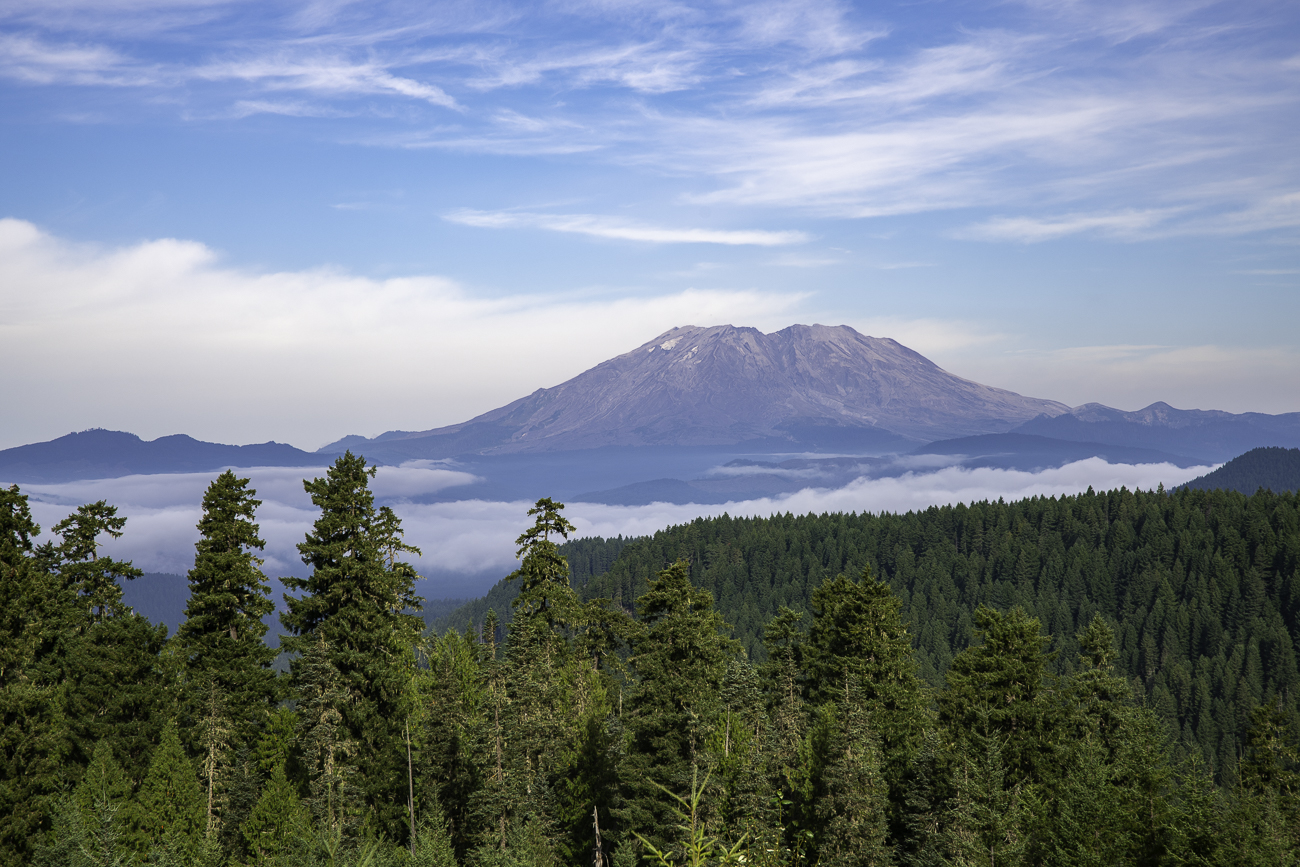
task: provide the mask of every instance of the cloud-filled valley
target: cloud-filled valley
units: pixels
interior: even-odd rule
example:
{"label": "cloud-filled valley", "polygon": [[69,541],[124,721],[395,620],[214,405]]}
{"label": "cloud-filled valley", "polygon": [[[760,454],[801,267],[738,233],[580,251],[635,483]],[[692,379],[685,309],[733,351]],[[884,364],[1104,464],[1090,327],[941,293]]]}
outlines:
{"label": "cloud-filled valley", "polygon": [[[951,503],[1069,494],[1094,489],[1170,487],[1206,473],[1210,467],[1179,468],[1168,464],[1124,465],[1093,458],[1038,472],[962,467],[921,468],[889,479],[862,477],[841,488],[808,488],[786,495],[714,505],[658,503],[639,507],[574,502],[564,512],[577,528],[576,536],[639,536],[707,515],[764,516],[778,513],[867,512],[902,512]],[[430,599],[479,595],[516,566],[514,539],[530,524],[525,512],[532,503],[467,499],[427,503],[411,502],[420,495],[451,491],[474,480],[465,473],[452,469],[407,466],[380,468],[372,486],[380,501],[391,505],[402,519],[407,540],[424,551],[414,562],[428,579],[422,590]],[[184,573],[191,567],[203,492],[215,473],[145,475],[51,485],[24,485],[36,519],[46,531],[82,503],[105,499],[129,519],[122,539],[105,542],[104,551],[148,571]],[[271,577],[304,573],[296,549],[317,515],[302,487],[302,480],[324,473],[300,468],[258,468],[237,471],[249,477],[263,504],[256,515],[266,543],[264,572]]]}

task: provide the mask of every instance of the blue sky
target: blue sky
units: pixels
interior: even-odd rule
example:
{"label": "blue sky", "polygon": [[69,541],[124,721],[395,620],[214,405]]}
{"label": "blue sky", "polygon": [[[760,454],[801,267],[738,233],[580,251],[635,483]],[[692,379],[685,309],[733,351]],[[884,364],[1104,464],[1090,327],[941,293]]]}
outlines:
{"label": "blue sky", "polygon": [[219,2],[192,0],[9,0],[0,6],[0,355],[5,367],[0,448],[96,426],[235,442],[276,439],[312,449],[341,435],[453,423],[565,378],[678,324],[782,326],[815,321],[897,338],[961,376],[1072,404],[1094,400],[1132,410],[1162,398],[1177,406],[1277,412],[1300,411],[1300,6],[1282,2],[547,3]]}

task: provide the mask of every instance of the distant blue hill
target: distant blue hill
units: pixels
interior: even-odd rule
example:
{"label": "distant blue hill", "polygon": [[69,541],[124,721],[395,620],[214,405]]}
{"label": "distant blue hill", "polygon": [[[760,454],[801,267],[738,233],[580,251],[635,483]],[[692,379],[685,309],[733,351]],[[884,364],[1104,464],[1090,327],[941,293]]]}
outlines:
{"label": "distant blue hill", "polygon": [[272,442],[239,446],[205,442],[180,434],[145,441],[131,433],[92,428],[44,442],[0,450],[0,481],[23,483],[58,483],[84,479],[113,478],[135,474],[206,472],[228,467],[279,466],[321,466],[328,462],[322,455],[303,451],[286,444]]}
{"label": "distant blue hill", "polygon": [[1059,467],[1072,462],[1098,457],[1112,464],[1136,464],[1169,463],[1182,468],[1206,463],[1203,459],[1159,450],[1094,442],[1071,441],[1021,433],[1008,433],[976,436],[939,441],[913,449],[912,455],[963,456],[962,467],[989,467],[1030,471]]}
{"label": "distant blue hill", "polygon": [[1185,487],[1193,489],[1217,489],[1234,490],[1251,496],[1262,488],[1277,493],[1300,491],[1300,448],[1261,447],[1251,450],[1233,459],[1210,473],[1188,482]]}
{"label": "distant blue hill", "polygon": [[1193,457],[1209,463],[1221,463],[1254,448],[1269,446],[1288,448],[1300,447],[1300,413],[1272,415],[1257,413],[1236,414],[1213,410],[1179,410],[1161,401],[1130,413],[1093,403],[1074,408],[1070,412],[1054,416],[1040,415],[1014,428],[1013,433],[1038,435],[1056,439],[1160,450]]}

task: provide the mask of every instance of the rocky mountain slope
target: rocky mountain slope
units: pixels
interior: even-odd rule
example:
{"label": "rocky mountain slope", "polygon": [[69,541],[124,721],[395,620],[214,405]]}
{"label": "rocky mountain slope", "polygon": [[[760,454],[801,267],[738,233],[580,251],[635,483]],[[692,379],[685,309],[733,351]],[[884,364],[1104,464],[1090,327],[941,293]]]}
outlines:
{"label": "rocky mountain slope", "polygon": [[362,448],[373,454],[377,443],[397,455],[432,457],[468,453],[545,452],[615,446],[703,446],[758,442],[829,448],[876,447],[896,450],[907,443],[1006,431],[1039,415],[1053,416],[1069,411],[1065,404],[1023,396],[956,377],[893,339],[867,337],[846,326],[796,325],[771,334],[730,326],[675,328],[556,387],[544,389],[458,425],[417,433],[393,432],[369,441],[353,436],[321,449]]}

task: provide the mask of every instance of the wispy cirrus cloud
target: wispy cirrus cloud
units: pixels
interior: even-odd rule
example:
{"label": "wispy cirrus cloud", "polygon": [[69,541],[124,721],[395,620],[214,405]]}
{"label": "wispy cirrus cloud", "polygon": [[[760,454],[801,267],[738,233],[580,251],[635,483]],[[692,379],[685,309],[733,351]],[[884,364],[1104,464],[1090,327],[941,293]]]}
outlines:
{"label": "wispy cirrus cloud", "polygon": [[[1003,5],[959,28],[931,26],[946,16],[933,7],[921,21],[906,8],[865,10],[834,0],[663,3],[441,4],[291,2],[274,14],[255,14],[249,4],[173,0],[97,3],[67,0],[46,4],[17,0],[0,19],[10,30],[0,48],[0,72],[29,84],[136,87],[165,93],[185,118],[352,117],[343,139],[382,147],[433,148],[528,157],[564,154],[680,180],[679,202],[748,210],[773,207],[842,220],[982,207],[997,214],[972,231],[987,239],[1017,242],[1076,234],[1132,239],[1140,231],[1241,234],[1295,228],[1293,209],[1276,191],[1300,189],[1300,175],[1286,145],[1300,102],[1294,83],[1296,15],[1275,4],[1028,1]],[[1181,208],[1184,216],[1141,227],[1141,217]],[[436,112],[458,111],[454,129]],[[150,30],[150,16],[172,22]]]}
{"label": "wispy cirrus cloud", "polygon": [[557,232],[581,234],[602,238],[653,243],[697,243],[731,245],[780,246],[803,243],[809,239],[802,231],[738,230],[669,227],[646,225],[610,216],[581,214],[548,214],[508,211],[458,210],[443,216],[447,221],[483,228],[534,228]]}
{"label": "wispy cirrus cloud", "polygon": [[958,231],[956,237],[993,241],[1015,241],[1030,243],[1057,239],[1081,233],[1096,233],[1123,239],[1136,240],[1183,210],[1179,208],[1127,210],[1114,213],[1092,214],[1069,214],[1047,217],[995,217]]}
{"label": "wispy cirrus cloud", "polygon": [[276,58],[261,57],[248,60],[218,63],[192,70],[195,78],[209,80],[238,80],[258,83],[272,90],[298,90],[329,94],[353,95],[364,94],[392,94],[419,100],[447,108],[459,108],[456,100],[436,85],[393,74],[381,64],[373,62],[357,63],[335,57],[305,58]]}
{"label": "wispy cirrus cloud", "polygon": [[27,34],[0,34],[0,74],[29,84],[40,85],[67,84],[85,86],[140,87],[155,84],[159,78],[157,69],[132,59],[105,45],[92,43],[52,42]]}

